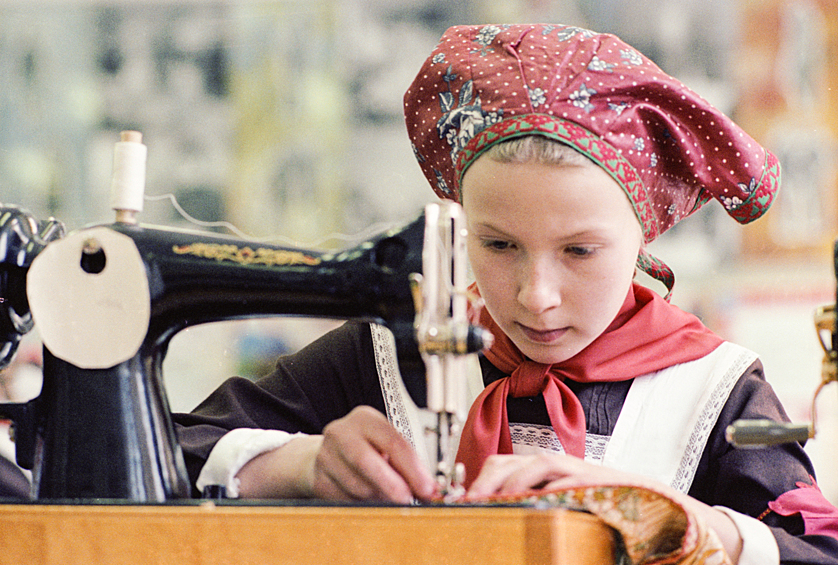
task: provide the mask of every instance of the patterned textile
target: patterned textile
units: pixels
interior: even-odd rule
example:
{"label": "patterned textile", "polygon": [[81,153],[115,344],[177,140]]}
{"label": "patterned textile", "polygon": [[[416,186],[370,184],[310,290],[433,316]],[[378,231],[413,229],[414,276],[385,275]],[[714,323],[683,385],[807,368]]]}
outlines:
{"label": "patterned textile", "polygon": [[729,565],[731,562],[716,534],[698,517],[673,500],[653,490],[629,485],[599,485],[571,488],[549,489],[511,496],[499,496],[481,500],[467,499],[461,501],[473,504],[525,504],[540,507],[554,507],[585,511],[595,515],[619,534],[625,556],[617,556],[618,563],[628,562],[633,565],[671,564],[688,565]]}
{"label": "patterned textile", "polygon": [[[565,143],[592,159],[617,181],[633,203],[647,244],[712,198],[720,202],[731,217],[744,224],[758,218],[768,209],[780,184],[779,161],[720,111],[616,37],[562,25],[530,24],[514,25],[458,26],[449,29],[426,61],[404,98],[407,128],[418,162],[434,190],[443,198],[459,200],[461,179],[469,166],[487,148],[500,141],[535,134]],[[667,265],[643,252],[637,265],[671,289],[675,279]]]}

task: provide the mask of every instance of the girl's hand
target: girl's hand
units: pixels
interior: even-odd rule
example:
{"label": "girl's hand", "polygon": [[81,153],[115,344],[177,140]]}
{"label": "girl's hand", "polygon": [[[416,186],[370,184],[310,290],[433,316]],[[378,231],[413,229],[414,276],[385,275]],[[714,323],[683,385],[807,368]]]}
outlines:
{"label": "girl's hand", "polygon": [[663,494],[681,505],[689,511],[703,518],[709,527],[713,529],[719,537],[733,563],[737,563],[742,549],[742,539],[732,520],[724,513],[668,486],[648,478],[588,463],[576,457],[556,454],[539,454],[535,455],[495,455],[488,458],[466,495],[466,499],[484,498],[493,495],[510,495],[534,489],[557,489],[590,485],[629,485],[650,489]]}
{"label": "girl's hand", "polygon": [[242,497],[273,498],[318,498],[330,500],[370,500],[409,504],[413,498],[428,500],[435,494],[436,483],[411,446],[390,424],[384,415],[370,407],[358,407],[346,416],[327,425],[322,435],[307,436],[291,440],[284,446],[256,457],[245,465],[237,474]]}
{"label": "girl's hand", "polygon": [[560,454],[539,454],[535,455],[496,455],[489,457],[467,493],[467,497],[478,498],[494,495],[513,494],[533,489],[550,488],[560,488],[564,486],[578,486],[584,484],[629,484],[650,483],[648,479],[626,474],[609,468],[587,463],[578,458]]}
{"label": "girl's hand", "polygon": [[355,409],[345,417],[331,423],[324,429],[322,445],[314,461],[313,478],[314,495],[319,498],[355,500],[377,500],[408,504],[414,497],[423,500],[429,500],[435,493],[436,483],[407,440],[395,430],[383,414],[372,408],[363,406]]}

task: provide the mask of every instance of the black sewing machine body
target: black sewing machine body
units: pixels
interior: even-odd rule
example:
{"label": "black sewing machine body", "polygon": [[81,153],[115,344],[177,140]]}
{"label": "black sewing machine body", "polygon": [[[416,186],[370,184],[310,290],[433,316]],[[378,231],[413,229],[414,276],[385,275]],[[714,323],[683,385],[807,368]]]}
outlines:
{"label": "black sewing machine body", "polygon": [[[413,222],[335,254],[272,246],[218,235],[119,223],[80,230],[36,248],[21,265],[0,265],[4,272],[29,269],[29,279],[39,272],[51,272],[39,263],[70,255],[69,264],[93,281],[115,261],[110,246],[97,240],[125,236],[137,249],[147,281],[149,308],[145,336],[136,352],[110,367],[68,357],[44,339],[44,383],[41,395],[27,403],[0,405],[0,414],[14,421],[18,464],[33,469],[33,497],[39,499],[115,499],[139,502],[155,502],[190,497],[190,487],[172,423],[161,370],[170,339],[183,328],[207,322],[278,315],[295,315],[372,321],[386,325],[395,335],[401,372],[407,388],[417,405],[425,406],[425,369],[416,339],[414,302],[411,289],[411,276],[422,271],[422,252],[425,227],[424,214]],[[41,282],[53,310],[83,302],[90,297],[68,295],[60,276]],[[100,321],[75,313],[73,323],[57,329],[62,332],[78,332],[82,341],[91,340],[86,330]],[[21,290],[4,278],[3,295]],[[82,284],[74,292],[84,294],[96,291]],[[36,324],[40,326],[37,307],[32,308]]]}

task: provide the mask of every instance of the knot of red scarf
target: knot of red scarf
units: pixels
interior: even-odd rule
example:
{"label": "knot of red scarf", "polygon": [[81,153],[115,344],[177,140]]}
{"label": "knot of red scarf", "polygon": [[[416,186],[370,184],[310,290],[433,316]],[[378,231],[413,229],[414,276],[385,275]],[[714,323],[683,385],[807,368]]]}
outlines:
{"label": "knot of red scarf", "polygon": [[597,339],[572,358],[560,363],[546,365],[527,359],[497,325],[484,307],[480,310],[478,322],[494,334],[493,346],[484,354],[491,363],[509,376],[491,383],[473,403],[462,432],[457,458],[466,468],[466,487],[470,485],[477,476],[486,458],[494,454],[513,453],[506,404],[508,396],[517,397],[543,395],[552,426],[566,453],[584,458],[586,426],[584,412],[577,397],[564,382],[568,379],[578,382],[608,382],[628,380],[677,364],[699,359],[717,348],[723,340],[704,326],[696,317],[670,304],[657,294],[641,285],[633,284],[622,307],[612,323]]}

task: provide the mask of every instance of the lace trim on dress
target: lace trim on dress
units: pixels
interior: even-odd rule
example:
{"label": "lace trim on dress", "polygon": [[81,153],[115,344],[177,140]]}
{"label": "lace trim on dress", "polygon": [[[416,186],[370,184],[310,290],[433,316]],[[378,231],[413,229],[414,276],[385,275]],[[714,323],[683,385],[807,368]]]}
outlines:
{"label": "lace trim on dress", "polygon": [[700,415],[692,431],[685,451],[671,486],[681,492],[688,492],[692,484],[698,464],[706,446],[708,439],[731,392],[740,377],[749,366],[754,362],[755,356],[749,350],[742,349],[736,358],[729,366],[713,390]]}
{"label": "lace trim on dress", "polygon": [[[550,452],[565,453],[563,448],[552,426],[531,424],[514,423],[510,425],[510,432],[513,445],[524,447],[528,451],[533,449]],[[586,434],[585,460],[592,463],[602,463],[606,447],[610,438],[606,436],[591,434]]]}
{"label": "lace trim on dress", "polygon": [[418,447],[412,431],[407,409],[404,403],[404,399],[400,391],[400,381],[401,377],[398,366],[394,340],[391,332],[383,326],[378,324],[370,324],[373,345],[377,370],[386,408],[387,416],[393,426],[416,448]]}

